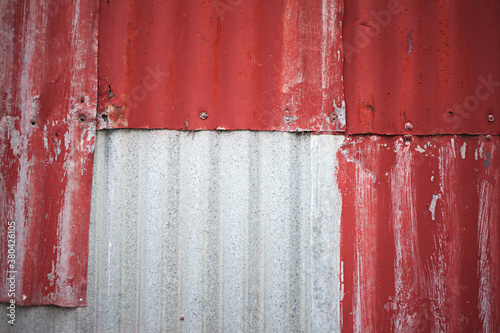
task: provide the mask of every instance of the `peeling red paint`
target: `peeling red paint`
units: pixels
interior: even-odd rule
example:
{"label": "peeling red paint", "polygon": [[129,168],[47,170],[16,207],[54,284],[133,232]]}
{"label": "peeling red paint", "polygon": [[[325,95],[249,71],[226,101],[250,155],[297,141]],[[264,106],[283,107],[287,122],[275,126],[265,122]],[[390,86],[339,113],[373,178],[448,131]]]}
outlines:
{"label": "peeling red paint", "polygon": [[344,275],[344,297],[342,303],[343,332],[397,332],[406,330],[414,332],[496,332],[500,327],[500,230],[498,226],[500,219],[499,201],[500,197],[499,149],[500,141],[498,136],[489,141],[482,137],[443,136],[429,137],[416,137],[409,143],[399,137],[355,136],[347,140],[339,153],[339,187],[343,197],[341,257]]}
{"label": "peeling red paint", "polygon": [[[302,131],[343,131],[345,127],[345,106],[343,97],[341,24],[342,26],[342,1],[297,0],[291,1],[211,1],[195,2],[176,0],[161,0],[144,4],[136,0],[104,1],[100,5],[99,52],[99,128],[162,128],[182,130],[203,129],[236,129]],[[337,114],[337,119],[331,117],[332,112]]]}
{"label": "peeling red paint", "polygon": [[[0,302],[8,302],[14,298],[17,305],[53,304],[63,306],[84,306],[86,302],[88,235],[95,126],[97,67],[97,44],[96,35],[98,2],[75,3],[65,0],[47,1],[11,1],[2,3],[0,69],[1,85],[0,92],[0,233]],[[8,266],[8,241],[7,236],[8,224],[13,222],[16,228],[16,255],[14,268]],[[15,271],[15,297],[9,296],[8,271]]]}

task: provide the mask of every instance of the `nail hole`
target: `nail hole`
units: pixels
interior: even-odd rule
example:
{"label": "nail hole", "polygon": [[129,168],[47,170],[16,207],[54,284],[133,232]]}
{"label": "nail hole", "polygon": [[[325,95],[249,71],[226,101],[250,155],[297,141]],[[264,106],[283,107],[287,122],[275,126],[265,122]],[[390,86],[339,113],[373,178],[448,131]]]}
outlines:
{"label": "nail hole", "polygon": [[108,122],[108,116],[106,114],[102,114],[103,121]]}
{"label": "nail hole", "polygon": [[30,121],[30,122],[32,126],[35,126],[36,124],[37,123],[33,120]]}
{"label": "nail hole", "polygon": [[83,123],[84,122],[85,122],[87,118],[86,117],[85,115],[80,115],[79,118],[79,122]]}

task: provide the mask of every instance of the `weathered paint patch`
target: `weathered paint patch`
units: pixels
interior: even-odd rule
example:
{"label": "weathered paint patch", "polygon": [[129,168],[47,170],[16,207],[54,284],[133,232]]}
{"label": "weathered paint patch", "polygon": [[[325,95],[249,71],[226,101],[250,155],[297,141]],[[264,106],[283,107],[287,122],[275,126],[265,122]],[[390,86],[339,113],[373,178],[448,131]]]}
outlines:
{"label": "weathered paint patch", "polygon": [[[16,290],[15,297],[16,305],[53,304],[63,306],[84,306],[86,302],[88,237],[95,123],[97,71],[96,34],[98,1],[73,2],[61,0],[2,1],[0,25],[0,110],[0,234],[6,235],[8,221],[16,222]],[[0,236],[0,271],[5,272],[11,270],[7,265],[7,238]],[[0,274],[0,302],[9,302],[7,274]]]}
{"label": "weathered paint patch", "polygon": [[[355,136],[347,139],[339,154],[338,184],[342,193],[342,241],[341,256],[343,271],[342,329],[347,332],[390,331],[442,332],[475,331],[496,332],[499,328],[498,314],[500,310],[500,231],[498,225],[500,214],[498,204],[500,193],[499,155],[500,139],[495,136],[490,142],[481,137],[444,136],[428,138],[416,137],[408,144],[401,138]],[[464,148],[478,151],[477,158],[472,154],[463,154]],[[425,155],[417,147],[425,147]]]}

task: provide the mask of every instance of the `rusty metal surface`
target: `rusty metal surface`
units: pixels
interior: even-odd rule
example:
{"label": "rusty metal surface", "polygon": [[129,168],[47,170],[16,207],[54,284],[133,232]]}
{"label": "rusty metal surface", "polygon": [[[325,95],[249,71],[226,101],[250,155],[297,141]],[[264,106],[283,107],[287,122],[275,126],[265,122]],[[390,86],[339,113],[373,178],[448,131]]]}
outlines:
{"label": "rusty metal surface", "polygon": [[345,119],[342,74],[342,1],[296,0],[290,1],[244,0],[228,1],[224,0],[202,1],[162,0],[144,3],[137,0],[117,1],[101,0],[99,26],[99,75],[98,128],[159,128],[184,130],[201,129],[236,129],[302,131],[344,131]]}
{"label": "rusty metal surface", "polygon": [[337,155],[339,159],[339,187],[343,197],[341,258],[343,265],[343,332],[497,332],[500,328],[500,207],[500,141],[497,136],[489,140],[484,137],[454,136],[419,137],[409,143],[402,139],[376,136],[354,136],[346,142]]}
{"label": "rusty metal surface", "polygon": [[[345,60],[344,70],[348,131],[354,133],[394,134],[410,132],[417,134],[500,133],[500,114],[497,109],[500,104],[500,16],[500,2],[496,0],[432,1],[391,0],[381,1],[346,1],[343,33]],[[409,131],[404,127],[409,121],[414,128]],[[490,115],[496,117],[495,122],[488,119]]]}
{"label": "rusty metal surface", "polygon": [[[96,1],[73,2],[68,0],[26,1],[1,1],[0,6],[0,113],[0,244],[0,302],[7,302],[14,298],[17,305],[53,304],[63,306],[84,306],[86,301],[88,234],[95,125],[97,70],[97,50],[96,29],[98,6]],[[12,245],[15,240],[15,262],[8,261],[8,240]],[[9,233],[8,224],[16,233]],[[10,296],[12,288],[16,296]],[[6,281],[14,275],[14,280]]]}

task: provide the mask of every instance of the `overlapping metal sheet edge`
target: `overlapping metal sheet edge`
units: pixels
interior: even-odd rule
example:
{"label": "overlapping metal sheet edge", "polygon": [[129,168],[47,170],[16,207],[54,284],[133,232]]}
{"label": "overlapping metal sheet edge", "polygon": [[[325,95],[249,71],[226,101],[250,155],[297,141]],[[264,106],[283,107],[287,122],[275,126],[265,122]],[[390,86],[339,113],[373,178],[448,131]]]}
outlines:
{"label": "overlapping metal sheet edge", "polygon": [[137,0],[117,1],[101,0],[99,39],[99,128],[151,128],[183,130],[198,129],[308,131],[345,131],[345,110],[342,70],[343,60],[342,31],[343,0],[246,1],[242,0],[230,1],[221,0],[205,1],[159,0],[145,4]]}
{"label": "overlapping metal sheet edge", "polygon": [[[316,136],[274,132],[227,131],[187,132],[163,130],[115,130],[97,132],[91,215],[88,290],[88,302],[85,308],[67,309],[55,307],[22,307],[17,310],[17,326],[9,328],[1,322],[0,332],[117,332],[196,332],[241,331],[252,332],[273,331],[339,332],[340,326],[340,228],[341,198],[335,179],[336,153],[344,138],[336,136]],[[6,309],[2,305],[0,315],[4,317]]]}
{"label": "overlapping metal sheet edge", "polygon": [[98,3],[94,1],[76,2],[55,0],[51,1],[1,1],[0,27],[0,221],[0,302],[15,300],[16,305],[56,304],[62,306],[84,306],[86,301],[88,230],[90,208],[93,149],[95,137],[95,116],[97,92],[97,17]]}

